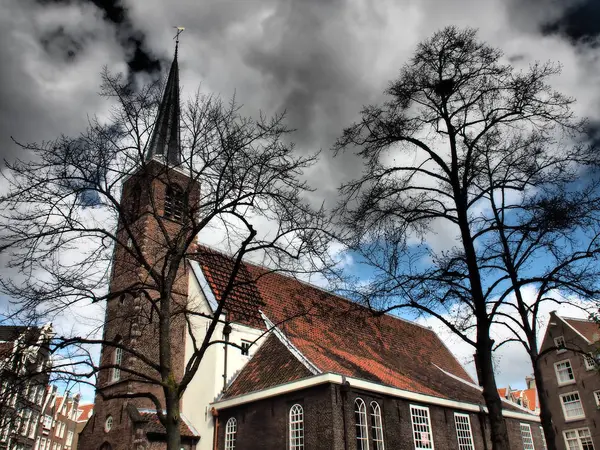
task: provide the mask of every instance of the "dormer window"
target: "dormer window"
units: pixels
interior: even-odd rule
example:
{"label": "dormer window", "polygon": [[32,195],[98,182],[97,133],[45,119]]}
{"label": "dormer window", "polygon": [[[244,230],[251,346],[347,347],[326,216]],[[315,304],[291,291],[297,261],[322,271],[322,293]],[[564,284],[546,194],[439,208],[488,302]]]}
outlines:
{"label": "dormer window", "polygon": [[184,194],[178,186],[168,186],[166,190],[165,198],[164,211],[164,217],[177,221],[181,221],[183,217],[184,210],[185,204],[185,199]]}
{"label": "dormer window", "polygon": [[566,344],[565,340],[563,336],[559,336],[555,338],[554,339],[555,347],[557,348],[556,352],[559,353],[565,352],[566,350]]}

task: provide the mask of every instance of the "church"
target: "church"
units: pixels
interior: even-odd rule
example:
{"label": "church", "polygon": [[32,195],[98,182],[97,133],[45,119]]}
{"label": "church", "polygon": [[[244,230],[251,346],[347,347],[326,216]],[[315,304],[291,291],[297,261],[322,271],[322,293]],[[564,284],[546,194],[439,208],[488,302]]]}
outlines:
{"label": "church", "polygon": [[[182,450],[328,449],[343,450],[435,450],[491,450],[490,428],[480,387],[474,382],[448,348],[432,330],[391,315],[372,316],[364,307],[292,277],[243,261],[226,305],[226,319],[214,332],[225,343],[209,346],[179,402]],[[136,395],[142,390],[160,390],[143,384],[143,376],[132,382],[128,374],[135,373],[139,360],[158,361],[159,353],[152,314],[137,297],[121,296],[107,301],[103,341],[115,343],[102,348],[98,378],[94,412],[80,436],[79,447],[85,450],[165,449],[166,434],[153,403]],[[144,233],[145,249],[159,265],[164,255],[160,250],[161,232],[177,233],[177,219],[183,206],[177,185],[192,186],[185,198],[192,207],[201,187],[190,182],[186,173],[179,169],[179,76],[176,50],[151,138],[145,167],[123,183],[121,203],[138,212],[152,203],[162,212],[161,220],[143,214],[130,224],[135,233]],[[177,364],[175,372],[180,378],[197,342],[212,322],[221,295],[226,289],[234,261],[230,256],[194,243],[198,250],[181,265],[173,285],[173,305],[196,311],[186,320],[172,320],[170,353]],[[546,450],[539,418],[526,409],[506,401],[503,410],[512,450]],[[110,288],[114,293],[137,281],[140,271],[128,257],[127,248],[115,248]],[[120,217],[118,233],[122,232],[124,217]],[[135,358],[124,349],[135,348]]]}

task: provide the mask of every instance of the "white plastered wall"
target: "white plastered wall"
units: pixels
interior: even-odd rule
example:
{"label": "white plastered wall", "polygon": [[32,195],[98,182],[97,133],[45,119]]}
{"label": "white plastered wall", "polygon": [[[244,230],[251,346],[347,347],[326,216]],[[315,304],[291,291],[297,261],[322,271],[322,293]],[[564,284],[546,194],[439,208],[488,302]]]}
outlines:
{"label": "white plastered wall", "polygon": [[[213,446],[214,423],[209,404],[214,401],[223,389],[223,380],[225,356],[224,344],[216,344],[209,347],[194,377],[188,386],[183,396],[182,403],[182,412],[189,421],[199,433],[201,437],[197,450],[211,450]],[[240,324],[232,323],[232,331],[229,338],[230,342],[240,345],[242,340],[253,342],[257,339],[257,343],[250,348],[248,357],[243,355],[239,349],[229,346],[227,350],[227,377],[229,382],[248,361],[265,339],[261,337],[263,330],[248,327]],[[210,315],[212,311],[210,306],[194,272],[190,270],[188,298],[189,304],[198,312]],[[204,337],[211,319],[194,315],[190,320],[191,329],[199,346]],[[186,364],[194,350],[193,342],[188,329],[185,345],[185,358]],[[212,340],[221,340],[223,336],[221,323],[214,332]]]}

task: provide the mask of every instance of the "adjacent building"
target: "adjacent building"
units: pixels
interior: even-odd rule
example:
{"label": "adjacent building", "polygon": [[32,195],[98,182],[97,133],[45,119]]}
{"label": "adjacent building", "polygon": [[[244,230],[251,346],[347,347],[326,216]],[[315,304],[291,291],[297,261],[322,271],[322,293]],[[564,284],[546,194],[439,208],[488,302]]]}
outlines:
{"label": "adjacent building", "polygon": [[75,439],[77,424],[77,418],[79,414],[78,403],[79,405],[79,395],[72,395],[68,393],[60,395],[56,386],[49,386],[43,408],[43,413],[40,422],[38,426],[34,450],[71,450],[77,448]]}
{"label": "adjacent building", "polygon": [[600,446],[600,378],[595,357],[598,353],[598,341],[600,337],[600,329],[597,323],[587,320],[559,316],[554,311],[550,316],[549,323],[540,350],[545,391],[552,414],[553,422],[557,436],[558,450],[593,450],[596,444]]}
{"label": "adjacent building", "polygon": [[49,377],[49,342],[52,336],[52,328],[51,323],[41,327],[9,326],[0,326],[0,449],[19,450],[31,450],[34,446],[37,428],[42,412],[44,398]]}
{"label": "adjacent building", "polygon": [[539,399],[534,376],[527,376],[525,379],[526,389],[513,389],[510,385],[505,388],[499,388],[498,392],[501,398],[526,408],[535,414],[539,414]]}
{"label": "adjacent building", "polygon": [[72,449],[78,449],[78,443],[79,435],[91,417],[93,413],[93,403],[79,403],[76,421],[76,429],[73,442]]}

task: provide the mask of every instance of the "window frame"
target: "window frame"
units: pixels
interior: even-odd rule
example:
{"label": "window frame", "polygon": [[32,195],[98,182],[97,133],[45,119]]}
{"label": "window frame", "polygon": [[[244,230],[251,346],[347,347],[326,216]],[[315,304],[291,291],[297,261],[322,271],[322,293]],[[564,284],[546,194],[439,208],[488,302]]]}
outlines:
{"label": "window frame", "polygon": [[225,429],[224,448],[226,450],[235,450],[235,446],[237,438],[237,421],[235,417],[230,417],[226,423]]}
{"label": "window frame", "polygon": [[[454,418],[456,434],[457,436],[458,450],[475,450],[474,441],[470,419],[470,415],[465,413],[454,412]],[[466,423],[464,422],[460,424],[463,426],[467,425],[467,429],[459,430],[459,422],[457,419],[466,419]],[[468,432],[468,436],[461,436],[459,431]],[[469,439],[469,443],[461,443],[461,439]]]}
{"label": "window frame", "polygon": [[539,427],[541,439],[542,446],[542,450],[548,450],[547,442],[543,428],[544,427],[540,425]]}
{"label": "window frame", "polygon": [[588,435],[583,437],[589,438],[593,448],[595,448],[592,436],[589,427],[583,427],[581,428],[571,429],[567,430],[563,430],[563,437],[565,444],[566,450],[570,450],[569,443],[567,437],[567,433],[573,432],[576,433],[576,437],[579,450],[583,450],[583,446],[581,440],[580,432],[587,431]]}
{"label": "window frame", "polygon": [[289,450],[304,450],[304,410],[302,404],[296,403],[290,408],[288,416],[288,434]]}
{"label": "window frame", "polygon": [[[586,417],[585,412],[581,398],[581,397],[578,391],[573,391],[565,393],[559,395],[560,402],[565,422],[567,422],[584,419]],[[574,417],[568,417],[566,412],[565,403],[563,398],[570,395],[573,395],[576,394],[579,400],[580,406],[581,404],[582,415]]]}
{"label": "window frame", "polygon": [[[413,441],[415,450],[435,450],[435,446],[432,428],[431,424],[431,420],[428,407],[410,404],[411,425]],[[416,442],[423,442],[423,438],[417,440],[416,434],[417,432],[421,433],[421,438],[424,431],[420,431],[415,428],[417,426],[421,426],[424,424],[415,423],[415,417],[419,415],[414,413],[418,411],[426,412],[426,421],[427,432],[429,435],[429,440],[430,446],[418,446]]]}
{"label": "window frame", "polygon": [[[585,370],[588,371],[596,370],[597,368],[597,364],[594,358],[590,355],[585,354],[587,355],[583,355],[584,363]],[[590,359],[592,363],[590,365]]]}
{"label": "window frame", "polygon": [[600,390],[596,390],[594,391],[593,392],[594,397],[596,404],[596,405],[600,410]]}
{"label": "window frame", "polygon": [[241,342],[240,346],[241,350],[241,355],[244,356],[250,356],[249,353],[251,345],[252,347],[252,342],[248,340],[242,339]]}
{"label": "window frame", "polygon": [[374,400],[370,402],[369,409],[371,421],[371,427],[373,446],[374,450],[385,450],[385,440],[382,419],[381,407],[377,401]]}
{"label": "window frame", "polygon": [[[113,367],[111,371],[111,383],[117,382],[121,380],[121,368],[123,356],[123,349],[119,347],[115,347],[113,354],[112,363],[117,367]],[[116,342],[120,344],[121,340],[120,339]]]}
{"label": "window frame", "polygon": [[163,216],[168,219],[177,222],[181,222],[184,218],[186,207],[186,198],[184,191],[176,184],[170,184],[166,186],[165,192]]}
{"label": "window frame", "polygon": [[363,399],[359,397],[357,397],[354,402],[355,429],[356,447],[357,450],[369,450],[369,444],[368,421],[367,414],[366,405]]}
{"label": "window frame", "polygon": [[[574,372],[572,364],[570,363],[570,359],[566,359],[564,360],[558,361],[554,364],[554,368],[558,386],[565,386],[567,385],[576,383],[575,375]],[[564,363],[568,364],[567,372],[570,368],[570,373],[572,377],[572,378],[567,381],[561,381],[560,379],[558,365],[562,364],[566,364]]]}
{"label": "window frame", "polygon": [[111,431],[112,430],[113,422],[114,421],[112,416],[110,415],[106,417],[104,424],[104,432],[107,433]]}
{"label": "window frame", "polygon": [[[532,433],[531,426],[530,424],[526,423],[520,423],[520,431],[521,439],[523,447],[524,450],[535,450],[535,446]],[[530,447],[528,447],[528,443],[525,442],[525,439],[524,432],[526,429],[528,434],[529,434],[528,438],[530,441]]]}
{"label": "window frame", "polygon": [[[554,338],[553,339],[554,344],[556,348],[556,353],[558,354],[563,353],[567,351],[566,346],[566,341],[563,335],[561,335]],[[562,346],[556,342],[558,341],[556,340],[562,340]]]}

